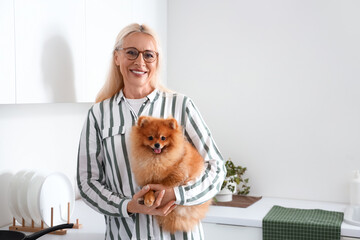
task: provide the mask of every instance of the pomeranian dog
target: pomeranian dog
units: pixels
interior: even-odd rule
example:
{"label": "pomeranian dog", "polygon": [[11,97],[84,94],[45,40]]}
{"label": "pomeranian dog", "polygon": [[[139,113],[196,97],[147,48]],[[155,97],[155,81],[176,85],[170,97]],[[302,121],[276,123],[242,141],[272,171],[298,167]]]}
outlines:
{"label": "pomeranian dog", "polygon": [[[131,152],[132,156],[131,165],[134,175],[138,185],[143,186],[150,184],[161,184],[170,187],[175,187],[186,183],[193,180],[201,174],[204,168],[204,160],[198,152],[184,137],[182,133],[182,129],[174,118],[163,119],[145,116],[141,116],[138,120],[137,125],[133,126],[131,134]],[[200,205],[188,206],[178,206],[170,213],[166,216],[156,216],[159,225],[166,231],[173,233],[177,231],[191,231],[207,213],[211,200]],[[152,206],[155,200],[154,191],[149,191],[144,197],[144,204],[147,206]]]}

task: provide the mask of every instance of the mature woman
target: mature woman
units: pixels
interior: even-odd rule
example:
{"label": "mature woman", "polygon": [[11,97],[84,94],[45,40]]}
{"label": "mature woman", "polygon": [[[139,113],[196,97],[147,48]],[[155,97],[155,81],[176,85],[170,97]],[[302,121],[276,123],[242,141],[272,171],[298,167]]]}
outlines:
{"label": "mature woman", "polygon": [[[98,95],[95,103],[89,111],[81,136],[78,157],[78,167],[77,180],[81,196],[88,205],[97,211],[105,215],[106,227],[106,239],[204,239],[201,222],[190,232],[178,232],[171,234],[162,230],[158,225],[153,215],[166,215],[173,210],[176,205],[193,205],[200,204],[212,198],[219,190],[225,174],[224,163],[209,130],[193,102],[186,96],[168,90],[159,83],[159,74],[161,54],[156,35],[151,29],[144,25],[132,24],[123,29],[117,37],[113,52],[113,59],[108,79]],[[130,167],[129,144],[129,136],[131,128],[141,115],[145,115],[164,118],[172,115],[183,128],[186,138],[194,145],[205,160],[205,173],[194,182],[173,188],[167,188],[158,184],[151,184],[145,187],[137,185]],[[150,189],[157,191],[157,196],[155,205],[149,208],[143,205],[138,200]]]}

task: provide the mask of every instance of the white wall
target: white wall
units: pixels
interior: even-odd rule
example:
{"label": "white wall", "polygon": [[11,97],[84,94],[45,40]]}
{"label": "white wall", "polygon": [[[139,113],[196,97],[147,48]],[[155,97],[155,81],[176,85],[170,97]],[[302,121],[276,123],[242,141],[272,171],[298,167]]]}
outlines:
{"label": "white wall", "polygon": [[216,0],[170,0],[168,6],[168,86],[191,97],[196,103],[213,133],[216,141],[223,155],[248,168],[247,176],[250,177],[251,194],[256,195],[328,201],[348,202],[348,193],[347,182],[350,178],[353,169],[360,169],[360,66],[360,0],[331,1],[327,0],[260,0],[254,1]]}
{"label": "white wall", "polygon": [[15,173],[20,170],[25,169],[59,171],[65,174],[73,181],[76,174],[77,158],[78,145],[81,131],[91,104],[88,103],[76,104],[34,104],[0,105],[0,171],[5,170],[9,170]]}

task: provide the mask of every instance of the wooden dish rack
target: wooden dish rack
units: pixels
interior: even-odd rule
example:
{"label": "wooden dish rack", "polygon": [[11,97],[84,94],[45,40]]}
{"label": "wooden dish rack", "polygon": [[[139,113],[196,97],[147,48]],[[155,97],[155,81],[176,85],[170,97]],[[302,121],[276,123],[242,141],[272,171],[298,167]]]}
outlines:
{"label": "wooden dish rack", "polygon": [[[17,231],[32,232],[37,232],[44,229],[44,223],[45,222],[41,221],[41,226],[39,227],[35,227],[34,221],[32,219],[31,226],[27,226],[26,227],[24,218],[22,218],[22,226],[16,225],[16,221],[14,217],[12,226],[9,227],[9,230]],[[68,230],[62,229],[49,233],[50,234],[60,235],[64,235],[68,232],[66,231]],[[70,223],[70,202],[68,202],[67,215],[67,223]],[[78,229],[82,228],[82,224],[79,224],[79,219],[76,219],[76,223],[74,224],[73,229]],[[53,206],[51,209],[51,226],[49,227],[53,227]]]}

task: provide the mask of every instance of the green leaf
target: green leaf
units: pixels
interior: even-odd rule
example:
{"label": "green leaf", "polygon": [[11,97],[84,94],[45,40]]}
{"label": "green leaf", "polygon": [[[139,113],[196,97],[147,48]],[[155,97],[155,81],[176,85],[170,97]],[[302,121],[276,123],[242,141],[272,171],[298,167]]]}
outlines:
{"label": "green leaf", "polygon": [[[225,165],[227,172],[226,176],[228,179],[224,181],[222,185],[221,190],[227,187],[230,191],[234,192],[236,187],[227,185],[229,183],[234,183],[235,181],[236,185],[241,189],[238,190],[237,194],[244,195],[246,195],[250,193],[250,186],[248,186],[249,180],[249,178],[243,179],[242,177],[245,173],[247,169],[246,167],[239,166],[235,166],[235,164],[231,161],[230,157],[225,163]],[[240,182],[244,184],[241,184],[241,188],[240,186]]]}

